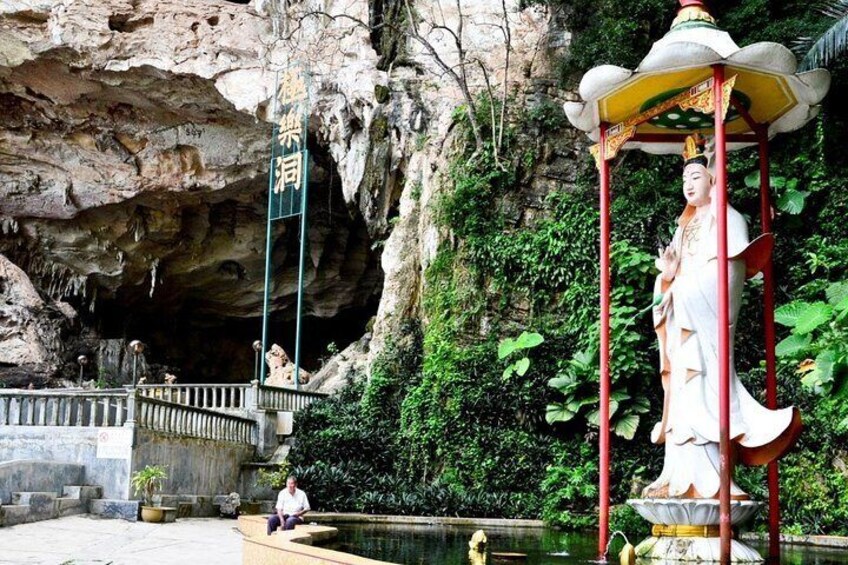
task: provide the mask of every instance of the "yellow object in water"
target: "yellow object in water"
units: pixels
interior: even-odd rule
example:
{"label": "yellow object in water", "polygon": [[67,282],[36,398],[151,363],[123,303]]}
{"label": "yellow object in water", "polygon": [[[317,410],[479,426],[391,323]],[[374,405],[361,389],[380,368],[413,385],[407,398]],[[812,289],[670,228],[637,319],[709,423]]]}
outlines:
{"label": "yellow object in water", "polygon": [[634,546],[630,543],[626,543],[619,554],[620,560],[620,565],[634,565],[636,562],[636,554]]}
{"label": "yellow object in water", "polygon": [[487,565],[487,557],[486,553],[477,551],[470,549],[468,553],[469,565]]}
{"label": "yellow object in water", "polygon": [[471,550],[480,552],[484,551],[487,541],[487,536],[483,530],[476,530],[472,536],[470,541],[468,542]]}

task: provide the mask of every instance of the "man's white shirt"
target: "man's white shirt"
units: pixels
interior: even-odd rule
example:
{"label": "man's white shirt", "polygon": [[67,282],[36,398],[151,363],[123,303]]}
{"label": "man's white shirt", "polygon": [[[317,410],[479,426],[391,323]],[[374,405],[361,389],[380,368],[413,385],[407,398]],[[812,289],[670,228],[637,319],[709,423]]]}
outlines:
{"label": "man's white shirt", "polygon": [[294,494],[290,494],[288,488],[284,488],[279,494],[276,505],[276,510],[282,510],[284,515],[291,515],[295,513],[310,509],[309,503],[306,494],[301,489],[296,489]]}

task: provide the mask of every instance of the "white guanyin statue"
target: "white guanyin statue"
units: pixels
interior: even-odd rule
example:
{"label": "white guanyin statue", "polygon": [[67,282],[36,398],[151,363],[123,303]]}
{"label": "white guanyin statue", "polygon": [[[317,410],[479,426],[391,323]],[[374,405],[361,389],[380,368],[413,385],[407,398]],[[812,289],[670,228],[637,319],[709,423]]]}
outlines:
{"label": "white guanyin statue", "polygon": [[[684,154],[683,189],[686,205],[671,243],[655,261],[660,273],[656,279],[655,294],[662,293],[662,300],[654,309],[654,325],[659,339],[661,380],[664,391],[663,419],[653,429],[651,438],[654,443],[665,444],[664,466],[660,477],[642,491],[645,498],[683,499],[715,499],[719,492],[719,383],[716,206],[713,196],[715,181],[701,136],[689,136]],[[762,465],[779,458],[791,447],[800,432],[801,422],[797,408],[770,410],[756,401],[740,382],[734,364],[734,344],[737,339],[762,339],[756,336],[738,336],[735,332],[745,280],[760,271],[771,251],[771,236],[767,235],[749,243],[746,221],[738,211],[727,206],[730,343],[730,436],[734,459],[748,465]],[[734,482],[731,487],[732,499],[745,500],[749,497]]]}

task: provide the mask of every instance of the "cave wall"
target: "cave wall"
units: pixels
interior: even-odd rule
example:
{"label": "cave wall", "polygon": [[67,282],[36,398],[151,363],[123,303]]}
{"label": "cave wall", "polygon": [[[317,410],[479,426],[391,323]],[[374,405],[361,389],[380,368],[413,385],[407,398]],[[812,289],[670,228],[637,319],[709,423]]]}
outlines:
{"label": "cave wall", "polygon": [[[22,269],[43,302],[67,318],[67,339],[50,339],[44,355],[66,378],[74,375],[76,351],[95,351],[99,339],[145,339],[158,346],[145,352],[151,363],[185,365],[193,350],[211,368],[226,358],[240,361],[214,373],[245,381],[254,367],[247,347],[256,337],[262,301],[265,210],[272,96],[277,72],[293,60],[310,62],[309,146],[312,152],[305,313],[319,321],[338,318],[345,327],[330,333],[337,338],[372,328],[371,355],[376,354],[405,317],[416,316],[422,272],[445,234],[436,228],[427,203],[449,183],[444,171],[452,146],[453,110],[462,100],[460,89],[435,63],[434,53],[452,65],[458,62],[450,37],[432,26],[420,28],[430,47],[406,37],[395,1],[332,0],[291,2],[287,12],[278,0],[236,3],[219,0],[20,0],[0,7],[0,254]],[[547,13],[506,2],[513,39],[508,87],[520,94],[532,68],[543,68],[548,39]],[[297,224],[291,221],[274,224],[273,308],[279,339],[286,339],[296,297]],[[503,42],[487,23],[502,23],[501,3],[462,1],[465,51],[494,70],[489,78],[495,85],[503,81]],[[431,3],[419,2],[415,7],[422,20],[455,27],[460,20],[455,4],[437,12]],[[469,86],[478,93],[485,83],[479,69],[468,68]],[[361,24],[370,21],[391,22],[378,35]],[[5,316],[0,324],[19,334],[24,325]],[[329,338],[317,334],[313,363]],[[314,9],[345,17],[305,16]]]}

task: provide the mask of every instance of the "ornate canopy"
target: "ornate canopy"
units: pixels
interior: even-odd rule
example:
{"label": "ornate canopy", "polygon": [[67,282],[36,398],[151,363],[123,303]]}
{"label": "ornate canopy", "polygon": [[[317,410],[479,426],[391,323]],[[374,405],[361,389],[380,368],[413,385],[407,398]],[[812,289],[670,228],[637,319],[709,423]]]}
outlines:
{"label": "ornate canopy", "polygon": [[612,65],[594,67],[584,75],[579,86],[580,102],[568,102],[563,106],[569,121],[596,142],[600,139],[600,124],[609,126],[607,154],[609,159],[621,148],[636,148],[655,154],[680,153],[685,135],[695,132],[711,134],[713,130],[712,103],[712,65],[725,65],[726,89],[732,99],[725,109],[729,150],[751,145],[744,134],[756,133],[750,122],[767,126],[768,137],[800,128],[818,114],[820,103],[830,87],[830,73],[822,69],[796,74],[797,64],[794,53],[778,43],[762,42],[739,48],[728,33],[718,28],[713,18],[699,0],[681,0],[681,8],[669,32],[656,42],[635,71]]}

